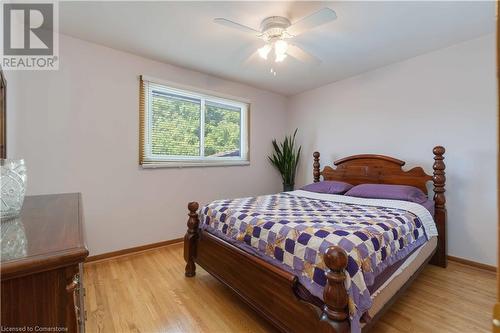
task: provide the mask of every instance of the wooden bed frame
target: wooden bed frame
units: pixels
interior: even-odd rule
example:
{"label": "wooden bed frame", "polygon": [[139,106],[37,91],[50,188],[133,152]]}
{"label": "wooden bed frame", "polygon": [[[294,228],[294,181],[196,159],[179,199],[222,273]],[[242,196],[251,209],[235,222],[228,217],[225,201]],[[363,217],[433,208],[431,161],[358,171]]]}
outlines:
{"label": "wooden bed frame", "polygon": [[[348,308],[348,296],[344,285],[347,254],[343,249],[337,246],[330,247],[324,255],[324,262],[329,269],[326,273],[327,281],[322,300],[310,295],[298,281],[296,276],[272,265],[199,228],[198,202],[189,202],[188,207],[189,211],[188,230],[184,239],[184,257],[186,261],[185,276],[191,277],[195,276],[196,263],[236,293],[249,305],[282,332],[309,332],[342,333],[350,332]],[[327,166],[320,172],[319,152],[314,152],[313,174],[314,182],[320,181],[320,175],[325,180],[340,180],[353,184],[372,183],[412,185],[427,193],[426,183],[431,180],[434,186],[435,218],[439,236],[437,250],[425,261],[446,268],[446,233],[445,180],[444,147],[438,146],[433,149],[434,156],[433,175],[427,175],[421,167],[416,167],[408,171],[402,169],[406,162],[388,156],[367,154],[350,156],[334,162],[335,168]],[[405,290],[425,265],[425,263],[362,330],[367,331],[382,314]]]}

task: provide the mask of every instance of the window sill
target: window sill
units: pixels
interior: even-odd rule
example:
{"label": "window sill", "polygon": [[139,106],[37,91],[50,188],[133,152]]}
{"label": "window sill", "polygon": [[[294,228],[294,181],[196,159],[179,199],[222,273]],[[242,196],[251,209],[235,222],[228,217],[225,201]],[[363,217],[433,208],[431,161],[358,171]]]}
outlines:
{"label": "window sill", "polygon": [[167,162],[146,162],[140,166],[144,169],[167,168],[184,168],[189,167],[187,168],[196,167],[216,167],[239,166],[246,166],[250,165],[250,161],[171,161]]}

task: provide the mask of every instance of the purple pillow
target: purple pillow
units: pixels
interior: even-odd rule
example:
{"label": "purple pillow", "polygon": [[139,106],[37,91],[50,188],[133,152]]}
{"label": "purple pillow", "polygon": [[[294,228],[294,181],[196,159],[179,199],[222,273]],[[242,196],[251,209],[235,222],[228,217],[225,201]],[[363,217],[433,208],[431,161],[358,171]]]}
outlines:
{"label": "purple pillow", "polygon": [[354,187],[344,194],[348,196],[367,198],[388,199],[408,201],[422,204],[428,200],[427,195],[417,188],[412,186],[400,185],[374,184],[362,184]]}
{"label": "purple pillow", "polygon": [[322,181],[320,182],[312,183],[301,188],[303,190],[312,192],[332,194],[343,194],[349,190],[354,186],[351,184],[339,181]]}

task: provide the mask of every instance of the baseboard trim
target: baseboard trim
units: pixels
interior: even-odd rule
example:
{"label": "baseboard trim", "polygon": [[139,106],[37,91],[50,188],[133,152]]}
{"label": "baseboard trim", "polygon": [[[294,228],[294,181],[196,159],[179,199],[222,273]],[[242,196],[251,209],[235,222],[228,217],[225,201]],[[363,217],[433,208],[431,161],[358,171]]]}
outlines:
{"label": "baseboard trim", "polygon": [[141,252],[157,248],[182,242],[183,238],[174,239],[145,245],[114,251],[88,257],[85,262],[88,263],[105,260],[112,259],[114,258]]}
{"label": "baseboard trim", "polygon": [[462,258],[458,257],[451,256],[447,255],[448,260],[460,263],[466,265],[481,269],[490,271],[495,272],[497,271],[497,267],[490,265],[477,262]]}
{"label": "baseboard trim", "polygon": [[[141,252],[157,248],[182,242],[183,238],[174,239],[135,247],[110,252],[88,257],[85,262],[88,263],[105,260]],[[490,265],[481,263],[458,257],[447,255],[448,260],[460,263],[466,265],[490,271],[495,272],[497,271],[497,267]]]}

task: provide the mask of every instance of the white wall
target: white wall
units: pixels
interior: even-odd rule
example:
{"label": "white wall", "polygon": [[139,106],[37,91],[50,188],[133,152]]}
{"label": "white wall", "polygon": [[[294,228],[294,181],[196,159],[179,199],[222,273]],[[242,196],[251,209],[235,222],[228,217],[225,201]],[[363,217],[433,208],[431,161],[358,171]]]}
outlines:
{"label": "white wall", "polygon": [[439,144],[446,147],[447,178],[448,238],[449,254],[492,265],[496,264],[497,211],[496,196],[496,141],[497,105],[495,51],[495,36],[489,35],[414,58],[294,96],[289,102],[288,130],[299,128],[299,141],[303,144],[304,154],[296,183],[301,185],[312,181],[312,151],[320,150],[323,166],[338,158],[359,153],[379,153],[393,156],[407,161],[407,166],[423,165],[428,173],[432,172],[432,147]]}
{"label": "white wall", "polygon": [[[191,200],[206,202],[218,198],[244,196],[275,192],[281,188],[280,177],[267,161],[271,139],[299,127],[299,142],[303,145],[304,151],[296,185],[312,182],[311,155],[314,150],[321,151],[323,165],[343,156],[366,152],[384,153],[406,160],[408,166],[423,165],[428,172],[432,171],[432,146],[439,144],[446,146],[449,254],[494,265],[496,254],[496,115],[495,43],[493,34],[341,81],[289,98],[204,74],[157,62],[65,36],[61,36],[61,64],[59,72],[7,72],[8,88],[8,156],[25,158],[29,169],[28,194],[83,192],[88,244],[91,255],[180,237],[185,233],[186,203]],[[138,166],[138,74],[142,74],[251,99],[251,166],[144,170]]]}
{"label": "white wall", "polygon": [[[8,88],[8,157],[25,158],[28,168],[28,194],[82,192],[88,245],[91,255],[181,237],[186,231],[187,201],[207,202],[216,199],[276,192],[280,189],[280,178],[265,159],[271,150],[271,141],[274,136],[284,136],[286,97],[196,72],[157,62],[65,36],[60,37],[60,71],[7,72]],[[250,166],[143,170],[138,165],[138,77],[142,74],[245,98],[251,100]]]}

